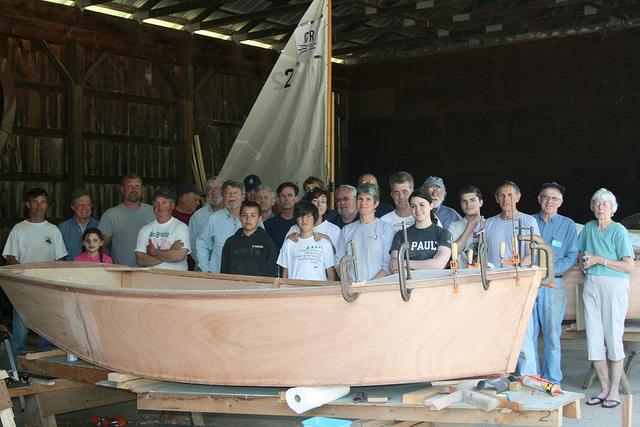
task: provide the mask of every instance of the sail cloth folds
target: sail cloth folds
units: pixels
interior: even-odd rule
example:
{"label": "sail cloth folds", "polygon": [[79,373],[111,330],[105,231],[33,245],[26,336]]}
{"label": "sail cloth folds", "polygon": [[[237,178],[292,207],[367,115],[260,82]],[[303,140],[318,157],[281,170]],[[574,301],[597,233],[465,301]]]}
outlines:
{"label": "sail cloth folds", "polygon": [[284,181],[293,181],[300,185],[310,175],[326,179],[327,101],[327,71],[330,58],[327,52],[327,0],[314,0],[286,45],[261,91],[234,143],[219,175],[223,180],[230,179],[242,180],[247,174],[257,174],[265,184],[275,186]]}

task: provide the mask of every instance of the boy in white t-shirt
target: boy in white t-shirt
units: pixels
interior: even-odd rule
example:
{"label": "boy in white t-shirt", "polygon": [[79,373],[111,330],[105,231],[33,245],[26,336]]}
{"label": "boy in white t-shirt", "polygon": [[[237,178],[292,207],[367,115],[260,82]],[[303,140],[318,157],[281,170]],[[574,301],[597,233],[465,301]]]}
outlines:
{"label": "boy in white t-shirt", "polygon": [[304,201],[296,203],[294,207],[294,217],[300,230],[300,235],[296,242],[286,238],[276,263],[283,268],[282,277],[296,279],[330,281],[336,280],[336,273],[334,267],[333,247],[329,240],[323,238],[317,239],[313,230],[314,224],[318,221],[319,213],[317,207],[309,202]]}

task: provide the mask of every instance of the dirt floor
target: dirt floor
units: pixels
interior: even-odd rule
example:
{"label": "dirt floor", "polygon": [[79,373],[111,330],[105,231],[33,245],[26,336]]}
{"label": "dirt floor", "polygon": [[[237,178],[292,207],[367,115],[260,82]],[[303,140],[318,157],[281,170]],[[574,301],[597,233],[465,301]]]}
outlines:
{"label": "dirt floor", "polygon": [[[135,401],[98,408],[85,411],[66,414],[56,417],[59,426],[90,426],[89,420],[94,416],[103,417],[111,417],[118,416],[126,418],[131,426],[159,426],[192,425],[189,415],[184,413],[168,412],[136,411]],[[586,345],[584,340],[565,340],[563,344],[563,368],[565,379],[562,385],[563,389],[582,393],[588,397],[597,394],[599,390],[596,381],[591,389],[583,391],[582,386],[588,371],[589,364],[586,359]],[[204,419],[207,426],[226,427],[277,427],[300,426],[303,418],[229,416],[205,415]],[[577,426],[600,427],[619,426],[621,422],[621,408],[611,409],[589,406],[581,404],[582,418],[579,420],[564,418],[564,426]],[[640,387],[640,355],[633,362],[628,377],[633,393],[639,393]],[[640,397],[634,403],[634,425],[640,425]],[[18,425],[23,425],[21,413],[16,399],[14,399],[14,406],[16,414],[16,421]],[[640,346],[636,349],[640,352]],[[634,349],[630,347],[629,351]]]}

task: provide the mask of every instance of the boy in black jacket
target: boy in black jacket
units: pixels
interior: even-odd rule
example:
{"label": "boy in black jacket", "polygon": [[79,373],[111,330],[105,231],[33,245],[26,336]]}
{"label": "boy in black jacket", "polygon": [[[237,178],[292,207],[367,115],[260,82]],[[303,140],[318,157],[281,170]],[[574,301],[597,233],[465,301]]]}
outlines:
{"label": "boy in black jacket", "polygon": [[278,252],[275,244],[264,229],[258,227],[261,217],[261,209],[258,203],[251,201],[244,201],[240,210],[240,220],[242,227],[232,236],[227,239],[223,247],[220,273],[277,277],[277,261]]}

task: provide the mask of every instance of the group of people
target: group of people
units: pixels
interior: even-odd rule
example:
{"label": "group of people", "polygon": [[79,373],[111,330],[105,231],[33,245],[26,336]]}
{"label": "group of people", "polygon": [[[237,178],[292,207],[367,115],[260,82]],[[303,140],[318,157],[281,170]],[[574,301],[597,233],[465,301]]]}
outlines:
{"label": "group of people", "polygon": [[[9,264],[63,260],[109,263],[207,272],[280,277],[296,279],[329,281],[338,279],[337,265],[345,254],[357,257],[357,270],[346,269],[350,280],[371,280],[398,272],[400,246],[406,242],[409,250],[409,269],[445,269],[452,255],[452,242],[460,248],[458,262],[464,268],[477,262],[480,233],[488,244],[488,262],[497,268],[516,258],[523,266],[532,263],[529,246],[512,238],[517,232],[539,234],[553,250],[555,273],[553,285],[540,287],[518,363],[520,375],[537,375],[558,384],[562,381],[560,337],[567,301],[562,275],[578,262],[586,275],[584,296],[589,354],[603,389],[586,403],[614,407],[620,403],[618,388],[624,356],[622,337],[629,293],[629,277],[635,255],[625,228],[611,219],[618,206],[614,195],[604,188],[597,191],[590,201],[595,220],[588,223],[578,237],[575,222],[559,213],[566,189],[555,181],[543,184],[537,197],[541,211],[531,216],[516,209],[522,195],[516,183],[503,180],[493,194],[501,213],[486,219],[482,216],[483,196],[479,188],[469,184],[460,189],[458,197],[463,216],[443,203],[447,195],[443,178],[431,176],[416,189],[412,175],[401,170],[389,176],[390,194],[395,206],[382,202],[376,176],[366,173],[359,178],[357,186],[341,185],[335,189],[335,210],[328,208],[329,194],[323,181],[313,176],[304,181],[302,197],[295,182],[282,182],[274,191],[253,174],[241,181],[208,179],[204,194],[192,184],[181,186],[177,193],[163,187],[152,193],[152,205],[142,202],[142,177],[130,173],[121,180],[122,203],[107,210],[99,221],[93,217],[91,196],[82,190],[71,195],[72,217],[56,226],[46,221],[48,196],[45,190],[34,188],[26,196],[27,219],[13,227],[2,253]],[[25,350],[27,329],[14,311],[14,345],[16,353]],[[540,329],[544,338],[544,354],[538,358],[537,340]],[[207,201],[198,209],[202,196]]]}

